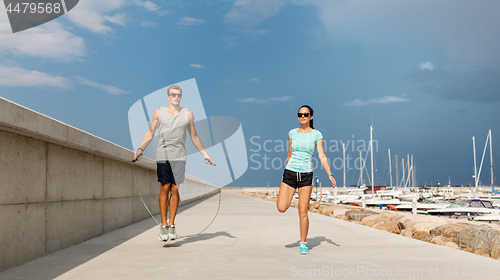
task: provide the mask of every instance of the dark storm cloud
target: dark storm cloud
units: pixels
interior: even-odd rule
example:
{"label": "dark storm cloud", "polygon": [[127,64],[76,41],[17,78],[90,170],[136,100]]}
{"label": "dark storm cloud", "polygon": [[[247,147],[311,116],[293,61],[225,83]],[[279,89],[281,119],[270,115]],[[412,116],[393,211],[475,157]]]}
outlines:
{"label": "dark storm cloud", "polygon": [[443,100],[456,100],[477,102],[484,103],[496,103],[500,102],[500,68],[487,68],[463,70],[449,69],[421,70],[408,74],[405,78],[415,82],[420,85],[418,88],[418,92],[432,95]]}

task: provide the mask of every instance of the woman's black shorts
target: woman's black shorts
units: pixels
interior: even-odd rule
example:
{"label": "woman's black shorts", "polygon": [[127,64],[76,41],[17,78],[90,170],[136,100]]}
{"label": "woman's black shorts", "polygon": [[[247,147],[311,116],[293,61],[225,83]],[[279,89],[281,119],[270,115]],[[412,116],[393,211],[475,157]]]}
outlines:
{"label": "woman's black shorts", "polygon": [[313,172],[308,172],[304,173],[291,171],[292,170],[285,169],[283,175],[282,182],[296,189],[299,188],[306,186],[312,186],[313,176]]}
{"label": "woman's black shorts", "polygon": [[185,169],[186,161],[164,161],[162,162],[157,162],[157,170],[158,182],[165,183],[170,183],[178,185],[184,183],[185,175]]}

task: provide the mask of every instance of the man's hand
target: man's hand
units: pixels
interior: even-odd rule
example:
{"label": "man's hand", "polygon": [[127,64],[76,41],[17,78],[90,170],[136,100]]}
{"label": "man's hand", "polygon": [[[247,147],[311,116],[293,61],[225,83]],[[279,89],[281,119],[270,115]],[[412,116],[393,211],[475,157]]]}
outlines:
{"label": "man's hand", "polygon": [[140,150],[138,150],[134,156],[133,160],[131,161],[135,162],[139,161],[143,156],[143,152]]}
{"label": "man's hand", "polygon": [[216,165],[208,154],[204,156],[205,163],[209,165],[216,166]]}

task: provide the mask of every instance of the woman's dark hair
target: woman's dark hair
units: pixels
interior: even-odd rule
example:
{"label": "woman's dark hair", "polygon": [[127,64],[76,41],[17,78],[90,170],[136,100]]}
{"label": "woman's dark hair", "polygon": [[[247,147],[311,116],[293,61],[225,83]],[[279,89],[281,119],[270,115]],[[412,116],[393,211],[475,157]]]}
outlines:
{"label": "woman's dark hair", "polygon": [[[310,106],[306,105],[304,105],[300,107],[299,110],[300,112],[300,109],[305,107],[306,108],[309,110],[310,114],[310,116],[313,116],[313,110]],[[310,126],[313,130],[314,128],[313,123],[313,119],[311,119],[309,123]]]}

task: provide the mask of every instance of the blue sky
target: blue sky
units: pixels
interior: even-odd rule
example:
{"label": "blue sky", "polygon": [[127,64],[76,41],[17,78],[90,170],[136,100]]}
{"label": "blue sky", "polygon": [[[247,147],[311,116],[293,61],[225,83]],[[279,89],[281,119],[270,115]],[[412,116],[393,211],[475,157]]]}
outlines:
{"label": "blue sky", "polygon": [[[246,173],[230,186],[259,186],[279,184],[284,167],[264,169],[264,158],[285,160],[286,152],[254,151],[268,139],[268,148],[279,149],[279,141],[286,141],[288,131],[298,125],[296,113],[301,104],[309,104],[315,111],[315,126],[322,132],[326,142],[369,141],[369,123],[373,122],[379,150],[376,154],[376,183],[388,184],[387,148],[400,158],[413,153],[419,184],[446,184],[449,176],[453,185],[461,184],[473,134],[477,140],[476,146],[479,162],[489,128],[493,133],[494,158],[498,164],[499,156],[495,148],[499,140],[500,64],[500,38],[498,34],[500,1],[411,1],[211,0],[204,1],[82,0],[73,10],[56,20],[23,32],[12,34],[5,9],[0,10],[0,96],[127,148],[132,148],[128,126],[127,112],[131,105],[143,96],[173,83],[195,78],[208,116],[234,116],[241,121],[246,140],[248,156],[253,156]],[[480,180],[487,185],[490,180],[488,156]],[[353,170],[347,174],[347,185],[356,184],[360,173]],[[465,183],[472,183],[472,168],[469,162]],[[332,160],[343,155],[331,149],[326,155]],[[326,183],[326,173],[318,169],[315,174]],[[342,171],[335,170],[337,180],[342,186]],[[348,151],[350,158],[359,156],[358,152]]]}

